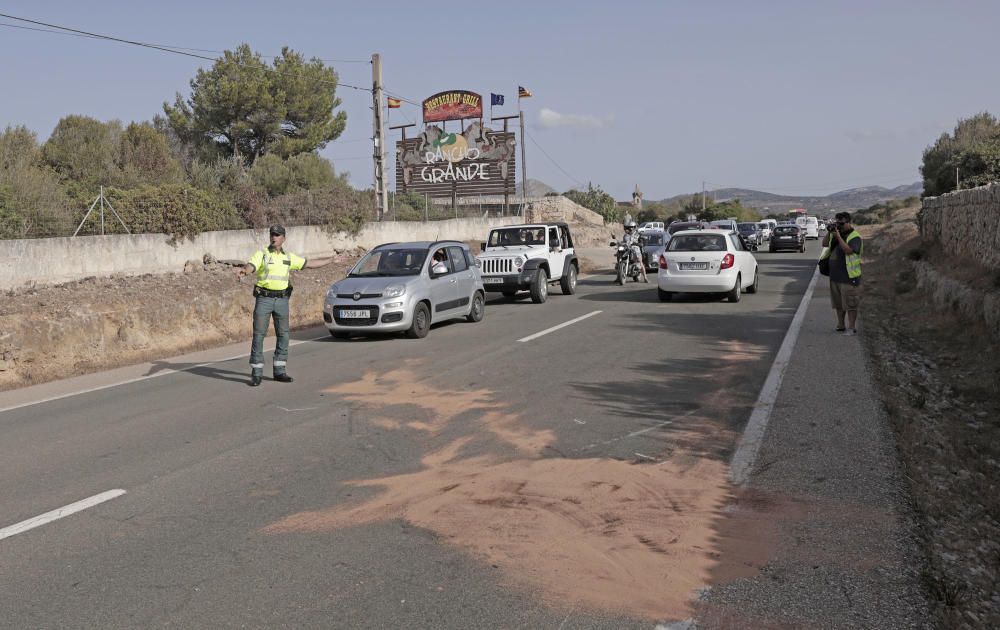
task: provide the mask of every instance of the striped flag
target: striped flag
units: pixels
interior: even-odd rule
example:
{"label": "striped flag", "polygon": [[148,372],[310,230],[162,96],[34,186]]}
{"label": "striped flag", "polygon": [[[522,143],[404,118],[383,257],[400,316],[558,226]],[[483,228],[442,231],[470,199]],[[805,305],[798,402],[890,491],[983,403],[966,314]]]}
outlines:
{"label": "striped flag", "polygon": [[387,104],[388,108],[401,108],[401,99],[391,97],[387,97]]}
{"label": "striped flag", "polygon": [[522,86],[518,86],[518,98],[525,98],[533,96],[531,92],[527,89]]}

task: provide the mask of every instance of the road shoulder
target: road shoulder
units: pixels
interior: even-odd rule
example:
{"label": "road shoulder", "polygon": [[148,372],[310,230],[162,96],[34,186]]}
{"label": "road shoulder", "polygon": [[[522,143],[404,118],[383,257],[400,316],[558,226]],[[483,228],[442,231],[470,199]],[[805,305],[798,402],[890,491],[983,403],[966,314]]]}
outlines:
{"label": "road shoulder", "polygon": [[871,366],[859,337],[848,337],[834,332],[828,285],[823,278],[813,296],[748,483],[737,491],[720,532],[723,556],[746,557],[765,555],[755,576],[734,578],[720,567],[698,607],[698,624],[703,627],[761,627],[773,624],[815,627],[915,627],[925,622],[926,606],[919,585],[921,561],[916,549],[914,522],[887,418],[875,392]]}

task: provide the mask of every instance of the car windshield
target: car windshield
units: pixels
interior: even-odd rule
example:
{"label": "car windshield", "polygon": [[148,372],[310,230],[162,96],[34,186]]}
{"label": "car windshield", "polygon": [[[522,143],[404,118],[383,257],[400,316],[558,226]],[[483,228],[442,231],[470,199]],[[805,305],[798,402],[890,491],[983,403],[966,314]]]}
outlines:
{"label": "car windshield", "polygon": [[756,224],[750,223],[739,223],[738,226],[739,232],[742,234],[748,234],[756,232],[757,228]]}
{"label": "car windshield", "polygon": [[647,246],[652,245],[658,246],[663,244],[663,234],[649,234],[645,236],[645,243]]}
{"label": "car windshield", "polygon": [[720,234],[681,234],[683,235],[674,236],[667,247],[668,251],[726,251],[726,241],[724,236]]}
{"label": "car windshield", "polygon": [[774,229],[774,233],[778,235],[798,235],[799,231],[797,227],[787,226],[779,226]]}
{"label": "car windshield", "polygon": [[764,223],[761,223],[757,225],[757,226],[759,230],[767,229],[768,228],[768,224]]}
{"label": "car windshield", "polygon": [[519,228],[509,228],[493,230],[490,234],[488,245],[490,247],[519,246],[528,245],[543,245],[546,243],[544,227],[521,227]]}
{"label": "car windshield", "polygon": [[411,249],[384,249],[371,251],[356,264],[349,274],[349,277],[378,277],[401,276],[414,276],[420,273],[429,250],[425,248],[415,248]]}

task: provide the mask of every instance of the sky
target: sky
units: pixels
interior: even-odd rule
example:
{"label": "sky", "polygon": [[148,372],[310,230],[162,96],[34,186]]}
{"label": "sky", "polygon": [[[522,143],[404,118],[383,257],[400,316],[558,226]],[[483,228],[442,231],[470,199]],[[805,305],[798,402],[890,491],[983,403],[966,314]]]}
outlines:
{"label": "sky", "polygon": [[[879,185],[890,187],[918,181],[922,150],[960,119],[984,110],[1000,115],[1000,85],[992,70],[1000,54],[1000,1],[842,1],[552,1],[462,2],[242,1],[0,0],[1,13],[139,41],[220,52],[245,42],[262,55],[276,55],[284,45],[334,66],[343,84],[371,85],[371,53],[381,54],[386,89],[416,103],[447,88],[504,94],[507,103],[493,114],[516,114],[518,84],[535,95],[522,101],[528,127],[527,174],[561,191],[592,182],[625,201],[637,184],[648,201],[712,188],[739,187],[793,195],[821,195],[852,187]],[[1,126],[25,124],[44,140],[62,116],[76,114],[127,122],[149,120],[179,93],[188,96],[190,78],[211,62],[122,44],[0,26]],[[320,151],[359,188],[372,184],[370,93],[341,86],[337,91],[349,121],[343,135]],[[389,125],[420,120],[420,108],[408,104],[389,112]],[[0,17],[0,25],[26,24]]]}

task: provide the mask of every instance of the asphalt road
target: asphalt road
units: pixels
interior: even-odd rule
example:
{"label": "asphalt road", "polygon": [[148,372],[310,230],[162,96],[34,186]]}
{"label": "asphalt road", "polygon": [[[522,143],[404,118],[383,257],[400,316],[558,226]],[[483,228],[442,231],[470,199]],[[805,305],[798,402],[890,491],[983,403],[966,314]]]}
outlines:
{"label": "asphalt road", "polygon": [[[545,305],[491,299],[483,322],[438,324],[424,341],[399,337],[334,341],[321,329],[299,331],[289,360],[295,383],[248,387],[246,357],[195,367],[165,360],[152,368],[184,371],[0,412],[0,529],[113,488],[127,494],[49,524],[0,540],[0,627],[391,627],[648,627],[674,618],[667,607],[614,593],[624,574],[639,589],[664,577],[646,574],[648,557],[607,552],[595,563],[584,558],[592,500],[561,499],[577,511],[567,512],[521,492],[534,473],[505,491],[504,479],[532,469],[560,492],[591,470],[675,470],[675,475],[727,462],[814,269],[815,250],[804,254],[760,254],[760,292],[734,304],[698,296],[660,304],[654,282],[616,287],[608,275],[583,278],[576,296],[553,294]],[[450,501],[451,488],[478,482],[491,490]],[[528,525],[512,516],[513,529],[526,532],[523,541],[503,539],[506,514],[525,515]],[[603,562],[616,565],[612,578],[584,575]],[[709,550],[695,543],[692,548],[724,562],[725,545]],[[529,341],[518,340],[583,316],[579,321]],[[714,541],[714,516],[700,525]],[[499,542],[479,546],[479,539],[496,535]],[[545,550],[559,548],[559,556],[549,562]],[[660,518],[645,511],[652,528]],[[648,536],[632,532],[650,548]]]}

